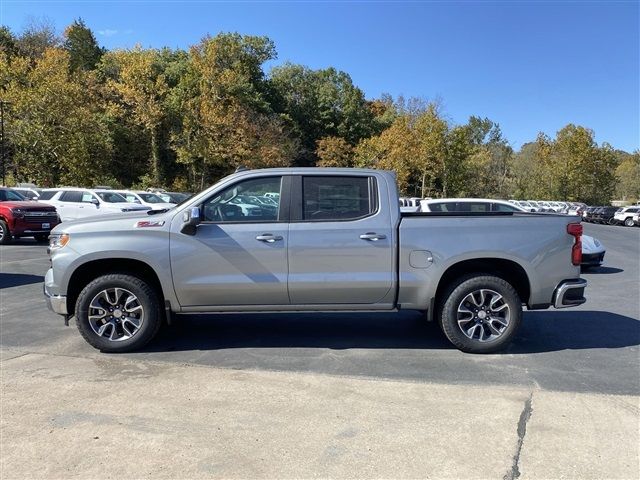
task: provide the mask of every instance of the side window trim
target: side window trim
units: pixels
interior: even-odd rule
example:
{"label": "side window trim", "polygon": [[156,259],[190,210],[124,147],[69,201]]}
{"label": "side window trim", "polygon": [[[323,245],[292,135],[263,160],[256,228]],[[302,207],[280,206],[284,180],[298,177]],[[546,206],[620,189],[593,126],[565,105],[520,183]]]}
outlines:
{"label": "side window trim", "polygon": [[[279,205],[278,215],[278,219],[274,221],[255,220],[245,221],[227,221],[223,222],[207,220],[202,220],[201,224],[209,225],[212,224],[222,224],[226,225],[235,224],[288,223],[289,219],[291,188],[291,175],[267,175],[259,177],[253,177],[250,179],[240,179],[237,181],[224,187],[223,191],[245,181],[245,180],[273,178],[281,178]],[[203,206],[213,197],[211,195],[196,205],[202,210]]]}
{"label": "side window trim", "polygon": [[376,178],[372,175],[367,175],[369,192],[369,200],[372,207],[369,213],[355,218],[341,219],[303,219],[303,177],[353,177],[362,178],[366,175],[323,174],[325,175],[294,175],[291,192],[291,223],[323,223],[346,222],[358,221],[375,215],[379,212],[378,191]]}

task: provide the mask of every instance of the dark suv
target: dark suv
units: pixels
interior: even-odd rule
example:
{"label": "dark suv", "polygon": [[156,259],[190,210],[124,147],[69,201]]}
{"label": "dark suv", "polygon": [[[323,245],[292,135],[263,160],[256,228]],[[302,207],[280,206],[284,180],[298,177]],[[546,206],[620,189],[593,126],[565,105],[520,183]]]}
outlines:
{"label": "dark suv", "polygon": [[34,237],[37,242],[47,242],[50,230],[60,223],[55,207],[35,201],[28,201],[19,193],[7,188],[0,188],[0,244],[6,244],[11,242],[12,238],[29,237]]}
{"label": "dark suv", "polygon": [[605,224],[614,224],[614,217],[615,213],[619,210],[619,207],[606,206],[601,208],[597,215],[596,219],[598,223]]}

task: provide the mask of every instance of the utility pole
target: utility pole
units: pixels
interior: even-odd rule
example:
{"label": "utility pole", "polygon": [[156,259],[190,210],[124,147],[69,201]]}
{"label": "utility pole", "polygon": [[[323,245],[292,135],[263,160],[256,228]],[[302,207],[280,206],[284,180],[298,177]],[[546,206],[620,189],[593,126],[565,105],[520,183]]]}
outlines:
{"label": "utility pole", "polygon": [[5,102],[0,99],[0,137],[1,135],[0,142],[0,152],[2,163],[2,185],[5,186],[6,182],[5,175],[6,177],[5,154],[5,146],[4,123],[4,108]]}

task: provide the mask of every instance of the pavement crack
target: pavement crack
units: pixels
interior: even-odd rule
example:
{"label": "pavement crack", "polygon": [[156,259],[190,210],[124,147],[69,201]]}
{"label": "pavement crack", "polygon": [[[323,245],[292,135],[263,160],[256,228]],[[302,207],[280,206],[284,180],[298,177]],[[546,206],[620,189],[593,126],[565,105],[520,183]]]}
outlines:
{"label": "pavement crack", "polygon": [[519,461],[526,433],[527,424],[533,411],[532,406],[533,390],[525,401],[523,409],[520,415],[517,428],[518,441],[511,468],[503,478],[503,480],[514,480],[520,477]]}

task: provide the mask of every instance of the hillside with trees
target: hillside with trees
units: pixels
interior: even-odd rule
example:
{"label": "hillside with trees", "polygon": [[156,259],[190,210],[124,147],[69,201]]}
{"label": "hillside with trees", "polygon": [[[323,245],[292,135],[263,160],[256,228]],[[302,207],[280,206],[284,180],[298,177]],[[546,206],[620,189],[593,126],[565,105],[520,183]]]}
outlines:
{"label": "hillside with trees", "polygon": [[3,103],[7,183],[30,181],[42,186],[67,185],[91,186],[96,184],[140,188],[151,186],[193,191],[202,189],[241,166],[252,168],[284,166],[350,166],[395,170],[402,193],[412,196],[465,196],[554,199],[603,204],[615,198],[637,200],[640,196],[640,152],[621,152],[606,143],[597,144],[591,129],[569,123],[552,138],[542,133],[515,152],[496,122],[481,115],[470,117],[465,125],[452,124],[443,113],[439,102],[389,97],[368,100],[347,73],[331,68],[316,70],[288,62],[265,72],[265,63],[277,58],[276,45],[267,37],[229,33],[207,36],[187,50],[141,48],[108,51],[100,47],[92,31],[78,18],[59,37],[49,24],[33,24],[18,33],[0,27],[0,99]]}

